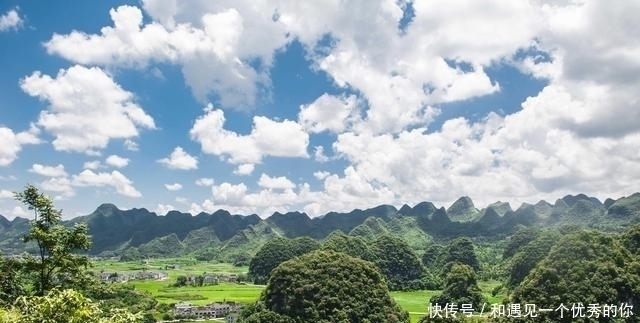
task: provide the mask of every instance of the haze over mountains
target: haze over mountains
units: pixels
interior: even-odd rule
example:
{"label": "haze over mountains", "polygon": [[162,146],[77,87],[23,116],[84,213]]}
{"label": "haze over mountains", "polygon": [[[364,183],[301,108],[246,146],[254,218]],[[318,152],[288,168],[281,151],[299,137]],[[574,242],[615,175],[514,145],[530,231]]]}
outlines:
{"label": "haze over mountains", "polygon": [[[321,217],[311,218],[306,214],[298,212],[276,213],[263,220],[256,215],[233,215],[224,210],[194,215],[172,211],[162,217],[145,209],[121,210],[113,204],[102,204],[91,214],[66,221],[69,225],[86,221],[94,242],[89,254],[105,256],[122,256],[133,258],[171,256],[192,253],[203,258],[226,260],[240,254],[252,254],[266,241],[274,236],[297,237],[306,235],[319,240],[336,231],[371,239],[380,234],[387,233],[402,236],[415,250],[422,250],[435,239],[445,239],[463,235],[474,237],[502,238],[510,234],[516,226],[529,226],[550,227],[570,225],[617,232],[630,224],[640,223],[640,192],[617,200],[607,199],[603,202],[583,194],[566,196],[557,200],[553,204],[543,201],[533,204],[523,204],[514,210],[508,203],[497,202],[479,210],[469,197],[461,197],[447,209],[436,207],[432,202],[423,202],[413,206],[404,205],[399,208],[389,205],[381,205],[365,210],[357,209],[347,213],[330,212]],[[0,250],[5,254],[17,254],[26,250],[21,238],[29,226],[29,220],[20,217],[10,221],[0,215]]]}

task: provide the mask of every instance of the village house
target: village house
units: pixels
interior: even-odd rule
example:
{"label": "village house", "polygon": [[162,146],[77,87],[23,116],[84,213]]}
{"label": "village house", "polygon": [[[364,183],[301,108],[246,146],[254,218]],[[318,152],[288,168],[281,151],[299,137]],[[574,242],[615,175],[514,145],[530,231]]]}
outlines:
{"label": "village house", "polygon": [[166,273],[160,272],[145,271],[143,272],[124,273],[110,272],[102,272],[97,275],[100,280],[104,282],[109,282],[113,283],[118,282],[126,282],[130,280],[160,280],[164,279],[168,277]]}
{"label": "village house", "polygon": [[201,319],[222,318],[226,318],[227,321],[233,322],[236,316],[230,314],[236,313],[239,309],[240,305],[233,303],[212,303],[202,306],[196,306],[189,303],[179,303],[175,305],[173,312],[176,318],[188,318]]}

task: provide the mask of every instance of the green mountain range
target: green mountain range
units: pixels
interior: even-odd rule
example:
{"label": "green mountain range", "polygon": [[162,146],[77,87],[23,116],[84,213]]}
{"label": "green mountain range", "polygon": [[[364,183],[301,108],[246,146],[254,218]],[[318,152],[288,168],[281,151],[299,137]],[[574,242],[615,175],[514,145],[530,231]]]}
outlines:
{"label": "green mountain range", "polygon": [[[127,258],[157,257],[190,254],[206,259],[217,259],[227,261],[250,257],[269,239],[276,236],[292,238],[303,236],[322,239],[337,231],[370,240],[383,233],[400,236],[417,251],[423,250],[434,240],[445,240],[460,236],[481,237],[501,239],[512,233],[516,227],[525,226],[548,227],[571,226],[585,227],[607,231],[619,231],[631,224],[640,223],[640,192],[616,200],[608,199],[603,202],[582,194],[560,198],[552,204],[542,200],[535,204],[523,204],[514,211],[508,203],[496,202],[483,209],[476,208],[469,197],[461,197],[447,209],[436,207],[433,203],[423,202],[413,206],[404,205],[399,209],[390,205],[382,205],[364,210],[357,209],[347,213],[331,212],[319,217],[311,218],[306,214],[298,212],[276,213],[264,220],[256,215],[234,215],[224,210],[194,215],[174,211],[162,216],[144,209],[121,210],[112,204],[103,204],[90,214],[67,221],[68,226],[85,221],[94,240],[89,254],[103,256],[123,256]],[[0,249],[3,254],[19,254],[34,247],[22,243],[22,237],[29,227],[29,219],[17,218],[10,221],[0,215]]]}

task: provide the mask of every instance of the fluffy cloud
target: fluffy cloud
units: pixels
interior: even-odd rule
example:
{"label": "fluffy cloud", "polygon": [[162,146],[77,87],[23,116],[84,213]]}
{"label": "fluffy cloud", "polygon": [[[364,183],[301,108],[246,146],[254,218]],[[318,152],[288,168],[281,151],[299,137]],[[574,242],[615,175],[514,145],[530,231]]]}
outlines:
{"label": "fluffy cloud", "polygon": [[14,197],[13,192],[8,190],[3,189],[1,190],[0,191],[0,198],[5,199],[12,198]]}
{"label": "fluffy cloud", "polygon": [[46,180],[40,183],[40,187],[44,190],[54,192],[56,193],[55,199],[57,200],[69,198],[75,196],[75,191],[71,182],[68,177],[53,177]]}
{"label": "fluffy cloud", "polygon": [[136,198],[143,195],[134,187],[132,182],[124,175],[118,171],[115,170],[110,173],[104,172],[97,173],[90,170],[85,170],[80,173],[73,176],[72,183],[74,186],[89,187],[99,187],[110,186],[116,189],[117,193],[124,196]]}
{"label": "fluffy cloud", "polygon": [[[284,32],[274,44],[265,45],[274,48],[263,53],[260,47],[252,49],[246,44],[248,34],[259,30],[263,26],[254,26],[255,22],[247,21],[235,8],[226,8],[210,12],[205,10],[193,21],[175,24],[169,13],[161,13],[161,20],[165,25],[155,22],[143,25],[143,14],[139,8],[130,6],[121,6],[110,11],[113,26],[103,27],[100,35],[90,35],[80,32],[74,31],[66,35],[55,34],[45,45],[49,53],[57,54],[76,63],[109,66],[145,67],[152,62],[167,62],[180,65],[186,81],[198,99],[205,101],[208,94],[214,93],[219,97],[221,106],[243,108],[253,106],[260,87],[267,83],[266,72],[271,63],[271,56],[274,49],[282,46],[285,36]],[[251,66],[248,61],[259,57],[266,68],[258,69]],[[144,6],[156,14],[164,6],[148,4]],[[263,38],[259,42],[273,41],[273,39]]]}
{"label": "fluffy cloud", "polygon": [[38,164],[37,163],[32,165],[31,169],[29,171],[43,176],[52,177],[63,177],[67,176],[67,174],[64,168],[64,165],[60,164],[56,166],[49,166]]}
{"label": "fluffy cloud", "polygon": [[285,177],[284,176],[280,177],[271,177],[263,173],[259,178],[258,185],[263,188],[272,189],[283,189],[281,190],[291,189],[295,188],[295,184]]}
{"label": "fluffy cloud", "polygon": [[244,204],[243,200],[247,191],[246,185],[242,184],[235,185],[225,182],[218,185],[212,187],[212,193],[215,200],[217,202],[229,205],[239,206]]}
{"label": "fluffy cloud", "polygon": [[129,163],[130,160],[127,158],[121,157],[117,155],[111,155],[106,158],[105,162],[106,164],[114,167],[121,168],[126,167]]}
{"label": "fluffy cloud", "polygon": [[157,161],[162,164],[171,169],[177,169],[186,170],[197,169],[198,160],[194,157],[185,152],[183,148],[178,146],[172,152],[169,157],[163,158]]}
{"label": "fluffy cloud", "polygon": [[214,184],[214,179],[212,178],[200,178],[196,180],[195,184],[199,186],[210,186]]}
{"label": "fluffy cloud", "polygon": [[308,105],[301,106],[299,114],[299,122],[307,131],[314,132],[330,131],[336,133],[343,132],[349,125],[354,117],[354,112],[357,112],[357,99],[355,95],[347,97],[336,97],[325,93],[312,103]]}
{"label": "fluffy cloud", "polygon": [[125,139],[138,136],[140,127],[154,130],[155,126],[153,119],[139,106],[133,100],[133,94],[124,90],[106,73],[101,68],[89,68],[77,65],[65,70],[60,70],[55,78],[36,72],[20,81],[20,86],[26,93],[49,103],[48,109],[41,112],[37,124],[56,137],[53,142],[55,150],[95,153],[106,146],[111,139]]}
{"label": "fluffy cloud", "polygon": [[130,139],[126,139],[123,144],[126,149],[130,151],[138,151],[139,147],[137,143]]}
{"label": "fluffy cloud", "polygon": [[224,112],[209,105],[205,110],[205,115],[198,118],[190,131],[191,138],[201,144],[203,152],[220,156],[229,156],[229,162],[236,164],[253,164],[260,163],[263,157],[267,156],[286,157],[309,157],[306,150],[309,140],[309,136],[298,123],[288,120],[278,122],[265,117],[257,116],[253,118],[253,127],[250,135],[241,135],[223,128],[225,121]]}
{"label": "fluffy cloud", "polygon": [[236,170],[234,170],[234,174],[241,175],[250,175],[253,171],[255,167],[255,165],[253,164],[242,164],[237,166]]}
{"label": "fluffy cloud", "polygon": [[17,29],[22,26],[23,20],[16,9],[13,9],[0,16],[0,32],[6,31],[12,29]]}
{"label": "fluffy cloud", "polygon": [[[480,205],[504,199],[514,203],[582,192],[600,197],[629,195],[640,175],[640,117],[636,90],[640,87],[640,40],[635,15],[638,3],[617,6],[599,1],[498,1],[480,2],[433,0],[411,2],[416,16],[405,26],[398,28],[403,14],[400,1],[303,2],[286,0],[277,2],[195,0],[188,6],[179,6],[175,0],[145,0],[142,5],[152,21],[144,24],[140,9],[124,6],[111,11],[113,26],[103,28],[100,34],[89,35],[78,32],[54,36],[46,44],[47,50],[77,63],[139,68],[167,62],[179,65],[195,97],[218,96],[222,108],[251,106],[258,95],[269,87],[268,73],[274,54],[294,39],[301,42],[314,69],[327,74],[338,88],[337,94],[323,95],[300,106],[297,122],[255,116],[250,134],[241,134],[225,129],[224,112],[209,106],[189,131],[192,139],[200,143],[203,152],[223,157],[236,166],[235,174],[248,175],[267,156],[308,157],[309,134],[328,132],[333,140],[331,159],[325,155],[326,144],[314,147],[315,161],[326,162],[339,159],[346,164],[341,171],[319,171],[313,174],[322,185],[315,191],[306,184],[263,174],[257,183],[223,183],[212,186],[212,197],[190,207],[194,210],[230,209],[239,212],[266,215],[275,210],[303,209],[313,215],[384,203],[401,204],[430,200],[444,205],[462,195],[469,195]],[[503,87],[486,72],[503,64],[515,66],[525,73],[548,82],[540,93],[534,93],[517,107],[506,107],[514,113],[503,116],[492,113],[477,122],[462,118],[447,120],[440,129],[432,129],[430,124],[447,103],[498,93]],[[13,161],[21,143],[0,148],[0,164]]]}
{"label": "fluffy cloud", "polygon": [[15,134],[12,129],[0,126],[0,142],[4,143],[0,147],[0,166],[9,166],[17,157],[18,152],[22,149],[22,145],[29,144],[37,144],[41,142],[38,137],[39,131],[35,126],[31,126],[30,130]]}
{"label": "fluffy cloud", "polygon": [[86,169],[95,170],[101,167],[102,166],[100,162],[100,161],[95,160],[93,161],[88,161],[83,164],[83,168]]}
{"label": "fluffy cloud", "polygon": [[176,210],[175,207],[169,204],[158,204],[156,208],[155,209],[155,213],[159,215],[166,215],[169,211]]}
{"label": "fluffy cloud", "polygon": [[167,190],[172,191],[176,191],[181,190],[183,186],[181,184],[177,183],[172,183],[174,184],[166,184],[164,185]]}

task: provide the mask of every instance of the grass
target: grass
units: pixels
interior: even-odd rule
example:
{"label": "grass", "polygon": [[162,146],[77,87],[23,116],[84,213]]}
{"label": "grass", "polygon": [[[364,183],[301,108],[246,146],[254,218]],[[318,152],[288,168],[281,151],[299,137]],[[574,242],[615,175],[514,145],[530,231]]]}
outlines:
{"label": "grass", "polygon": [[[156,259],[147,261],[123,262],[103,260],[94,262],[94,272],[129,272],[146,270],[155,271],[162,271],[168,273],[168,279],[163,281],[132,281],[125,283],[133,285],[137,289],[147,291],[161,303],[168,303],[187,302],[197,305],[201,305],[213,302],[232,301],[247,304],[254,302],[258,299],[265,286],[261,285],[222,283],[218,285],[211,285],[200,287],[171,287],[179,275],[198,275],[204,272],[213,273],[234,273],[239,274],[247,272],[248,267],[236,267],[230,264],[221,263],[199,262],[194,259],[184,258],[172,258],[168,259]],[[395,291],[390,294],[400,306],[409,312],[412,323],[418,322],[421,317],[427,315],[430,299],[442,291],[426,290],[424,291]],[[491,291],[501,284],[497,281],[480,281],[479,285],[488,301],[486,305],[490,308],[491,304],[501,303],[505,296],[503,291],[494,296],[491,295]],[[170,265],[178,265],[177,269],[164,269]],[[215,320],[197,322],[221,322]]]}

